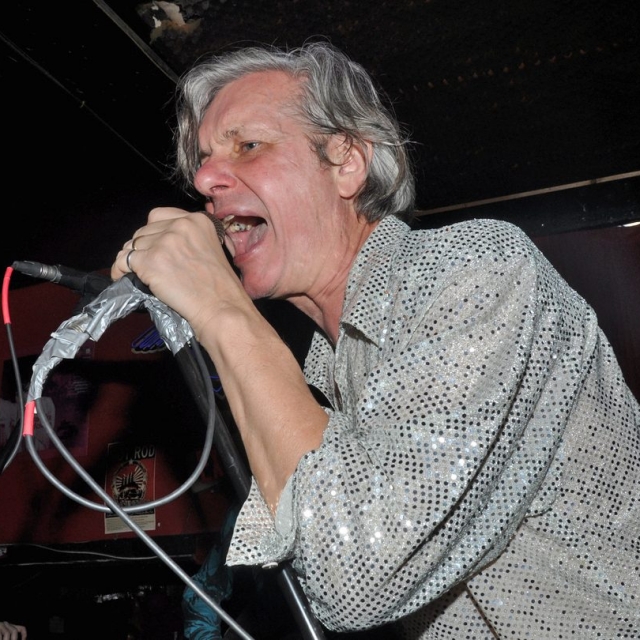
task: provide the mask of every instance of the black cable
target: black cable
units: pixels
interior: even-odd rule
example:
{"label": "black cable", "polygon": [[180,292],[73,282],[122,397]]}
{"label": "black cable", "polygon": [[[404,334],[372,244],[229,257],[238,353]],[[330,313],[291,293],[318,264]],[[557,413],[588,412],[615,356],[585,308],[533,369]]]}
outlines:
{"label": "black cable", "polygon": [[19,369],[17,354],[16,355],[12,331],[10,323],[5,323],[5,327],[7,334],[11,357],[16,383],[20,418],[16,423],[7,441],[0,452],[0,475],[8,467],[15,457],[20,447],[21,440],[20,436],[24,419],[24,397]]}

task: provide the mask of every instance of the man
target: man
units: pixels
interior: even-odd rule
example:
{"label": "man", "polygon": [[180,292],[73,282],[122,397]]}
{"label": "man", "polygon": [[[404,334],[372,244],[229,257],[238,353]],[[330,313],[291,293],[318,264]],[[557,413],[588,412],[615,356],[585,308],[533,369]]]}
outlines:
{"label": "man", "polygon": [[[157,208],[119,253],[111,271],[115,279],[133,270],[152,292],[186,319],[215,364],[250,461],[255,484],[239,515],[227,563],[269,566],[290,558],[316,615],[330,630],[360,630],[396,621],[405,638],[614,638],[640,634],[640,507],[640,410],[589,307],[559,276],[519,229],[498,221],[474,221],[435,230],[412,231],[403,220],[412,210],[414,189],[405,146],[396,121],[382,105],[367,72],[327,44],[312,44],[289,52],[255,47],[202,62],[181,81],[177,145],[179,169],[205,199],[207,216],[170,208]],[[258,297],[289,300],[318,326],[302,373],[292,353],[252,303]],[[225,224],[229,265],[209,216]],[[318,404],[309,384],[326,395],[328,406]]]}

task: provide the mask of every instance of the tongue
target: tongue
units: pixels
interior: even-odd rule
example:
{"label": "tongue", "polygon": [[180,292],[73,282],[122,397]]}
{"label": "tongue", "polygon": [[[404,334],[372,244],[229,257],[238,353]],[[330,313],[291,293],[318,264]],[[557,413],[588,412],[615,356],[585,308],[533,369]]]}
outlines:
{"label": "tongue", "polygon": [[243,252],[247,252],[254,246],[261,241],[267,231],[267,227],[266,223],[260,223],[255,226],[248,231],[242,234],[243,246]]}

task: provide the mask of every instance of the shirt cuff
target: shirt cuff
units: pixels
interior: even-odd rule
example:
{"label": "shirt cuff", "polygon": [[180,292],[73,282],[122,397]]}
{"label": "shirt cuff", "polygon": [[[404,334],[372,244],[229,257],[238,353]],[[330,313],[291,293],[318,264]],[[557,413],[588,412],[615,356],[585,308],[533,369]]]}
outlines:
{"label": "shirt cuff", "polygon": [[294,472],[288,480],[281,494],[275,517],[271,513],[253,478],[250,491],[238,515],[226,560],[226,565],[259,565],[265,568],[272,568],[281,562],[293,557],[296,529],[293,505]]}

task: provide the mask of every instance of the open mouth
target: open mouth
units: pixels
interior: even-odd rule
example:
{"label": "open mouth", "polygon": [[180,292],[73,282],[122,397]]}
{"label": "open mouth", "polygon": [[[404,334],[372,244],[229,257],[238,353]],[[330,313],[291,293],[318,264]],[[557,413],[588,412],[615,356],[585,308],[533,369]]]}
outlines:
{"label": "open mouth", "polygon": [[245,261],[254,248],[261,243],[267,234],[268,228],[266,220],[258,216],[238,216],[231,214],[224,217],[222,221],[225,231],[225,235],[233,245],[229,249],[233,256],[234,262]]}
{"label": "open mouth", "polygon": [[253,230],[252,229],[257,226],[264,223],[264,219],[257,217],[246,217],[238,218],[234,215],[228,215],[222,221],[226,232],[230,234]]}

